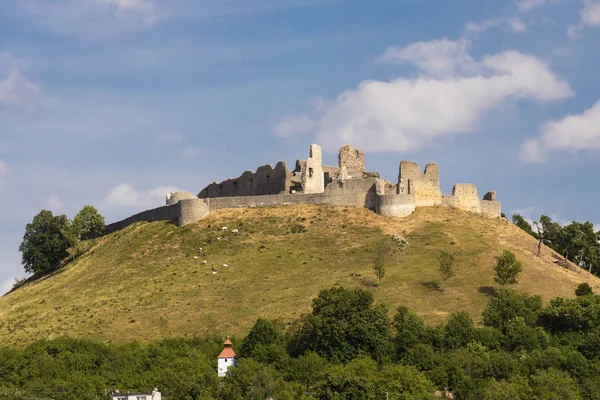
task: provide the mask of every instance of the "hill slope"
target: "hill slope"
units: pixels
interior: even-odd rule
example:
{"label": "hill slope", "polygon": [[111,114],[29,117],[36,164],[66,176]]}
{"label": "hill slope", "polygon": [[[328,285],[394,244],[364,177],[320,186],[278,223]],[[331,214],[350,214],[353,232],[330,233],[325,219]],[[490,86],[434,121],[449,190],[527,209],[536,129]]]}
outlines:
{"label": "hill slope", "polygon": [[[408,305],[431,323],[437,323],[456,310],[467,310],[478,322],[493,282],[493,258],[506,248],[514,251],[523,263],[523,272],[516,287],[519,291],[541,295],[545,301],[556,296],[572,296],[577,284],[586,280],[594,288],[600,287],[600,280],[577,268],[567,269],[553,263],[552,251],[545,247],[541,259],[535,258],[536,240],[508,222],[444,207],[421,208],[406,219],[386,218],[363,209],[305,206],[221,210],[193,225],[179,228],[167,223],[139,223],[98,240],[88,252],[54,275],[30,284],[0,298],[0,343],[22,345],[38,339],[66,336],[111,341],[147,340],[171,336],[188,336],[210,334],[245,334],[259,316],[291,321],[310,310],[311,299],[322,289],[336,284],[365,287],[391,310],[400,305]],[[438,279],[437,256],[442,249],[455,253],[456,276],[448,281],[444,292],[434,289],[427,283]],[[374,286],[373,262],[379,253],[385,254],[386,276],[378,287]]]}

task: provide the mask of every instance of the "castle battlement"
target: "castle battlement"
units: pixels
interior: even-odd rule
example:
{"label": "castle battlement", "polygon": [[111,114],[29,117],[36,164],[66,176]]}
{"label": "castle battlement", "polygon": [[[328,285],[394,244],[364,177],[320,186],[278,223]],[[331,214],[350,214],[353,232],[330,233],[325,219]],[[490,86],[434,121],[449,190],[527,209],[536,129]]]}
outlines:
{"label": "castle battlement", "polygon": [[294,171],[290,171],[284,161],[278,162],[274,168],[270,165],[261,166],[255,171],[246,171],[239,177],[211,183],[194,196],[188,192],[168,193],[165,206],[142,212],[122,221],[107,226],[106,233],[122,229],[134,222],[145,221],[174,220],[180,227],[195,222],[215,210],[226,208],[253,207],[294,204],[326,204],[336,206],[364,207],[377,213],[391,217],[405,217],[413,213],[417,207],[434,206],[451,206],[471,212],[486,214],[493,217],[501,217],[501,205],[496,200],[496,192],[489,191],[480,200],[476,186],[466,183],[455,184],[451,195],[444,195],[440,189],[438,164],[428,163],[422,173],[416,162],[400,161],[398,182],[394,183],[381,179],[378,173],[365,171],[365,161],[364,152],[349,145],[343,146],[339,151],[338,166],[323,165],[321,147],[314,144],[309,148],[309,158],[296,160]]}

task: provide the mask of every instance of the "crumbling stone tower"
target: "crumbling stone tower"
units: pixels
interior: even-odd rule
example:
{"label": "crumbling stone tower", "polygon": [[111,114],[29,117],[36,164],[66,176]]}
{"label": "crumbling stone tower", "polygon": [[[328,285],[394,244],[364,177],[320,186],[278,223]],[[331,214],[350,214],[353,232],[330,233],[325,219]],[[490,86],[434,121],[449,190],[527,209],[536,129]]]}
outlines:
{"label": "crumbling stone tower", "polygon": [[355,149],[350,145],[345,145],[339,150],[338,163],[340,169],[340,173],[344,179],[352,178],[357,179],[362,179],[365,171],[365,161],[363,149]]}
{"label": "crumbling stone tower", "polygon": [[427,163],[424,173],[421,173],[418,165],[414,162],[404,160],[400,162],[398,182],[398,194],[415,195],[415,206],[430,206],[442,204],[442,194],[439,183],[439,168],[437,164],[433,163]]}
{"label": "crumbling stone tower", "polygon": [[322,152],[321,147],[315,144],[311,144],[309,152],[309,157],[306,161],[306,167],[302,171],[301,177],[303,190],[303,194],[323,193],[325,185],[324,178],[324,174],[322,164]]}

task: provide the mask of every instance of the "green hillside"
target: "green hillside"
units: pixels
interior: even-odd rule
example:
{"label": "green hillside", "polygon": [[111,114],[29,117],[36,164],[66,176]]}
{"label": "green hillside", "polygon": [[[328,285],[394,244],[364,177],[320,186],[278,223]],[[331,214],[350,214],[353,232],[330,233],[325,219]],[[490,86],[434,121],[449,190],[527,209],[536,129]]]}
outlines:
{"label": "green hillside", "polygon": [[[376,299],[391,309],[404,304],[418,312],[430,323],[441,322],[451,311],[466,310],[478,321],[493,284],[493,260],[504,248],[514,251],[524,264],[516,290],[541,295],[545,301],[557,296],[573,297],[576,284],[586,281],[594,288],[600,287],[600,280],[573,266],[566,268],[556,264],[551,249],[544,248],[541,260],[536,257],[536,240],[506,221],[444,207],[422,208],[406,219],[387,218],[362,209],[302,205],[217,211],[194,225],[178,228],[168,223],[139,223],[89,244],[90,250],[56,273],[42,280],[28,284],[0,298],[0,341],[6,344],[22,345],[40,339],[68,336],[115,342],[213,334],[244,335],[259,316],[290,322],[310,310],[311,299],[322,289],[338,284],[350,287],[361,286],[373,292]],[[456,276],[448,280],[444,291],[433,289],[430,281],[439,280],[437,257],[441,249],[454,253]],[[377,254],[385,254],[386,276],[377,287],[372,267]]]}

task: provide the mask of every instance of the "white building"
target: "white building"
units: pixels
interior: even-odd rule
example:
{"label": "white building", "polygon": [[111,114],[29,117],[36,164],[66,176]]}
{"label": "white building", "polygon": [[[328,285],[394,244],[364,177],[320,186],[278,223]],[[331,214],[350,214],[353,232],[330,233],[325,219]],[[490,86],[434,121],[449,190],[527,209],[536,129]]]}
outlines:
{"label": "white building", "polygon": [[235,353],[232,348],[232,343],[228,338],[224,343],[224,348],[218,357],[218,377],[225,377],[228,370],[231,366],[235,366],[237,363],[237,358]]}
{"label": "white building", "polygon": [[156,388],[150,393],[131,393],[133,392],[120,393],[117,391],[111,393],[111,399],[114,400],[161,400],[161,394]]}

